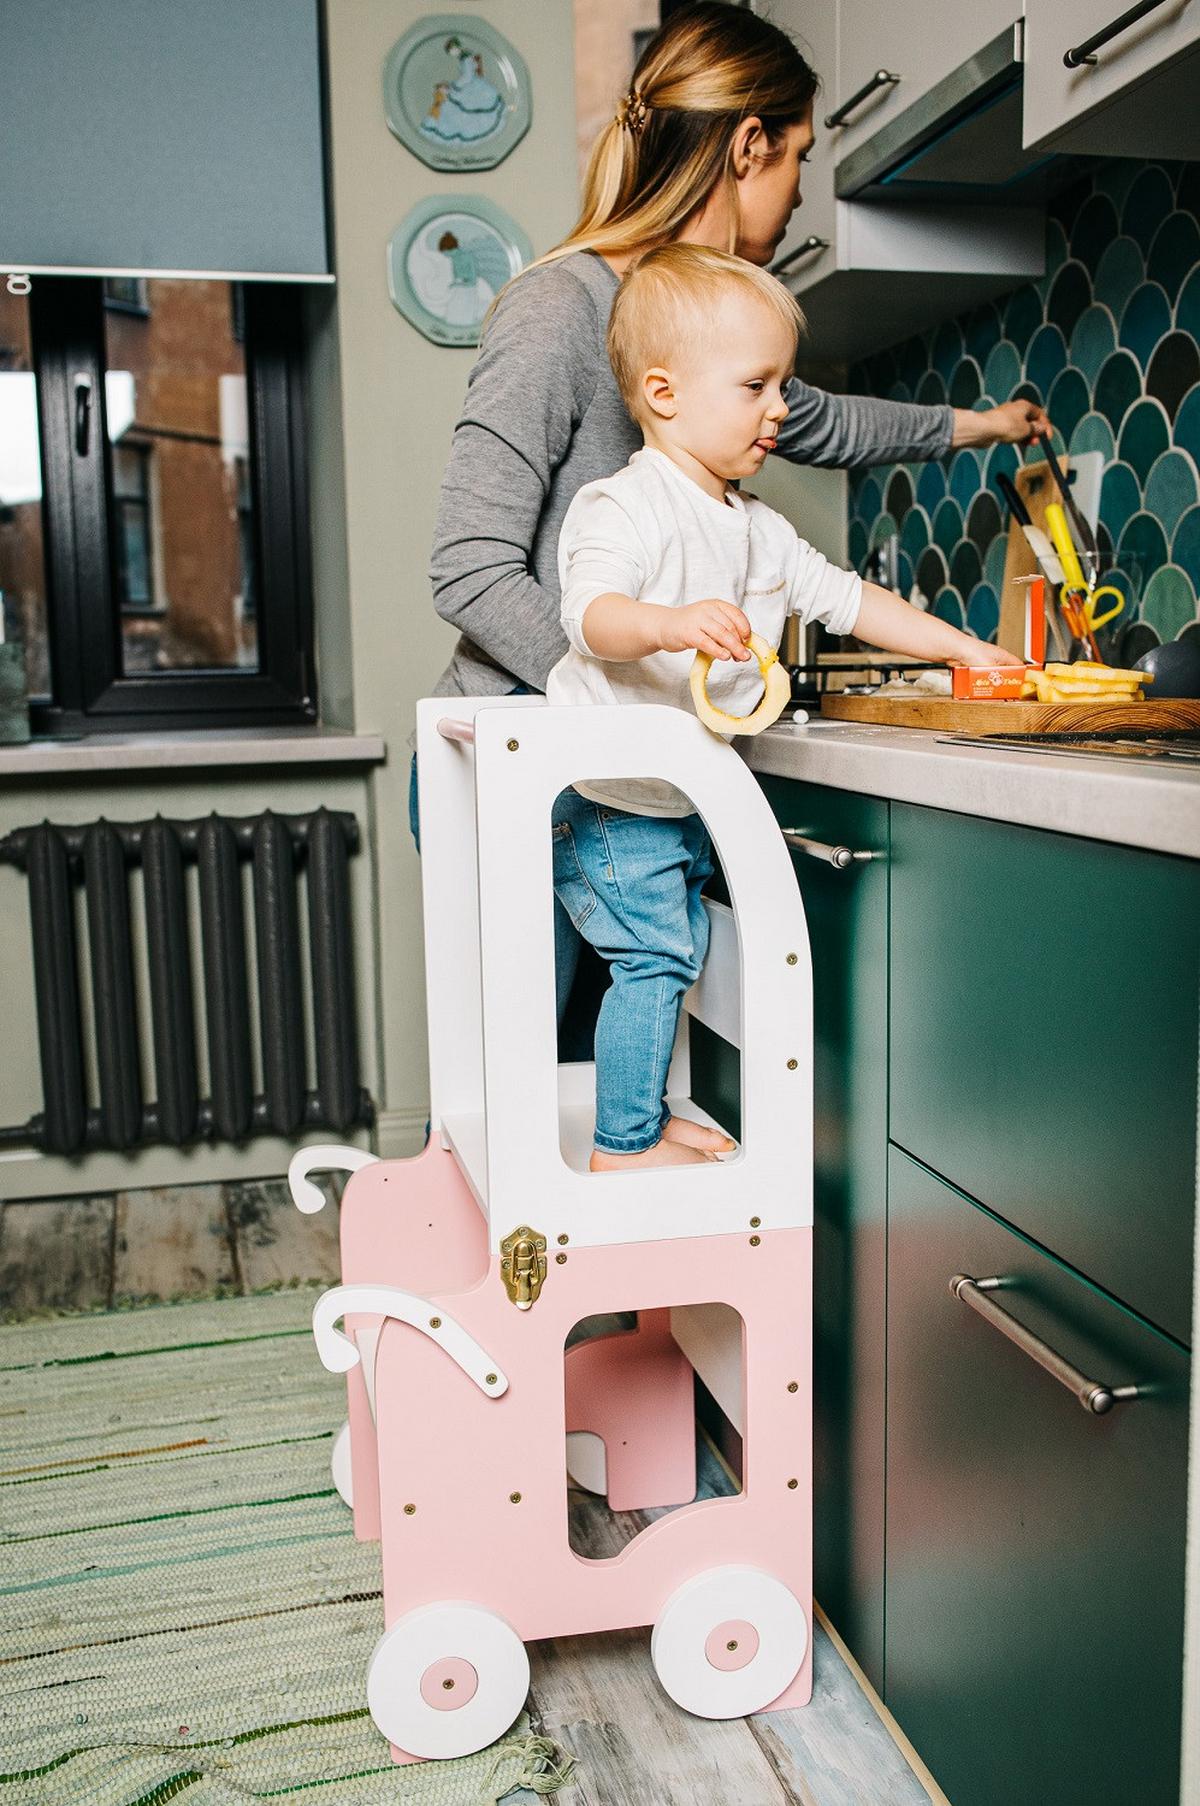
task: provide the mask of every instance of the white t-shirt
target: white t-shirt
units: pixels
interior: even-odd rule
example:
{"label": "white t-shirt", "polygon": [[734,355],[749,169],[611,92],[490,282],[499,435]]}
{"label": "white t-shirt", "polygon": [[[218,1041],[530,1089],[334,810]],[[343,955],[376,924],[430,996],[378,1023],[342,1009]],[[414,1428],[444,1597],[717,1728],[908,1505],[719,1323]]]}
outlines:
{"label": "white t-shirt", "polygon": [[[799,537],[789,521],[757,499],[730,489],[724,502],[714,499],[660,450],[643,447],[615,476],[583,485],[568,507],[559,542],[561,620],[571,647],[549,674],[546,697],[553,704],[666,704],[694,712],[689,686],[694,651],[656,653],[636,661],[605,661],[591,653],[581,628],[585,611],[597,597],[612,592],[675,608],[713,597],[736,604],[748,616],[752,629],[777,650],[788,614],[824,622],[835,635],[853,631],[861,604],[861,578],[832,564]],[[573,786],[588,798],[646,815],[675,816],[690,813],[692,805],[679,790],[661,780],[603,782],[603,773]],[[747,715],[761,697],[762,683],[756,662],[713,662],[707,691],[715,705],[733,714]]]}

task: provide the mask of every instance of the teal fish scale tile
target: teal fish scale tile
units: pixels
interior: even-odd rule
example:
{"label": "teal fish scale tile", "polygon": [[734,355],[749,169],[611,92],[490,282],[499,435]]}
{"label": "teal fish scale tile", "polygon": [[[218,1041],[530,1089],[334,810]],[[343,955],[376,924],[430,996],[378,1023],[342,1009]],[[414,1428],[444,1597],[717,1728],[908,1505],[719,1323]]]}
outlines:
{"label": "teal fish scale tile", "polygon": [[[1046,275],[875,355],[850,371],[853,392],[980,410],[1022,396],[1044,401],[1054,422],[1056,450],[1076,456],[1098,450],[1105,461],[1098,539],[1117,569],[1110,578],[1127,598],[1117,655],[1128,660],[1159,640],[1200,630],[1200,165],[1112,159],[1050,201],[1046,227]],[[900,535],[902,586],[915,602],[985,638],[995,638],[1009,521],[995,481],[1041,453],[998,445],[985,452],[962,450],[930,465],[891,465],[851,474],[849,555],[858,568],[893,529]]]}

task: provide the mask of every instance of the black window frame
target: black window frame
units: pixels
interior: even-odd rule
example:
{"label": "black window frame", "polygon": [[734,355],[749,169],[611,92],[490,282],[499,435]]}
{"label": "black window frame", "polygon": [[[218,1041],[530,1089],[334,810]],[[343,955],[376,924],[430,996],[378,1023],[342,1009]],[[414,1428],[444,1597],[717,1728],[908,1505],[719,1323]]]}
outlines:
{"label": "black window frame", "polygon": [[[39,736],[275,725],[313,725],[318,718],[313,650],[313,608],[302,368],[302,297],[297,285],[259,282],[245,284],[247,402],[252,449],[251,472],[255,528],[258,669],[174,670],[124,676],[117,538],[110,519],[111,469],[104,410],[104,298],[101,278],[34,277],[29,304],[41,434],[47,625],[52,696],[31,703],[31,730]],[[79,396],[92,397],[85,424]]]}

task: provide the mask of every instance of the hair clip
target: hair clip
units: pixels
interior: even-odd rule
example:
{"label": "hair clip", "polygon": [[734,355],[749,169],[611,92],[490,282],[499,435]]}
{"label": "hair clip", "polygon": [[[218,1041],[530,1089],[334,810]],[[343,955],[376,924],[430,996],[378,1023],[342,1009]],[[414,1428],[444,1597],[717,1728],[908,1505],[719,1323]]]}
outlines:
{"label": "hair clip", "polygon": [[635,89],[631,89],[619,102],[616,118],[618,124],[625,126],[636,136],[640,133],[644,125],[647,111],[647,104],[641,94]]}

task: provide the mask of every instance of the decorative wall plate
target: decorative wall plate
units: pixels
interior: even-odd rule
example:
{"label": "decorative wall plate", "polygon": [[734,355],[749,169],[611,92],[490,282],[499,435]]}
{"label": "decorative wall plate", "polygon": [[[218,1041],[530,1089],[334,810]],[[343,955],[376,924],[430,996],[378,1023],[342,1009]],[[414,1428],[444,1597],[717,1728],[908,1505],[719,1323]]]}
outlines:
{"label": "decorative wall plate", "polygon": [[504,211],[483,196],[448,195],[429,197],[414,207],[390,237],[387,254],[389,290],[395,308],[433,343],[454,346],[478,345],[482,322],[494,296],[532,258],[532,247],[524,232]]}
{"label": "decorative wall plate", "polygon": [[527,131],[532,116],[529,73],[518,51],[486,21],[467,14],[430,15],[414,24],[390,50],[383,71],[384,108],[389,126],[402,143],[431,168],[446,170],[488,169],[500,164]]}

